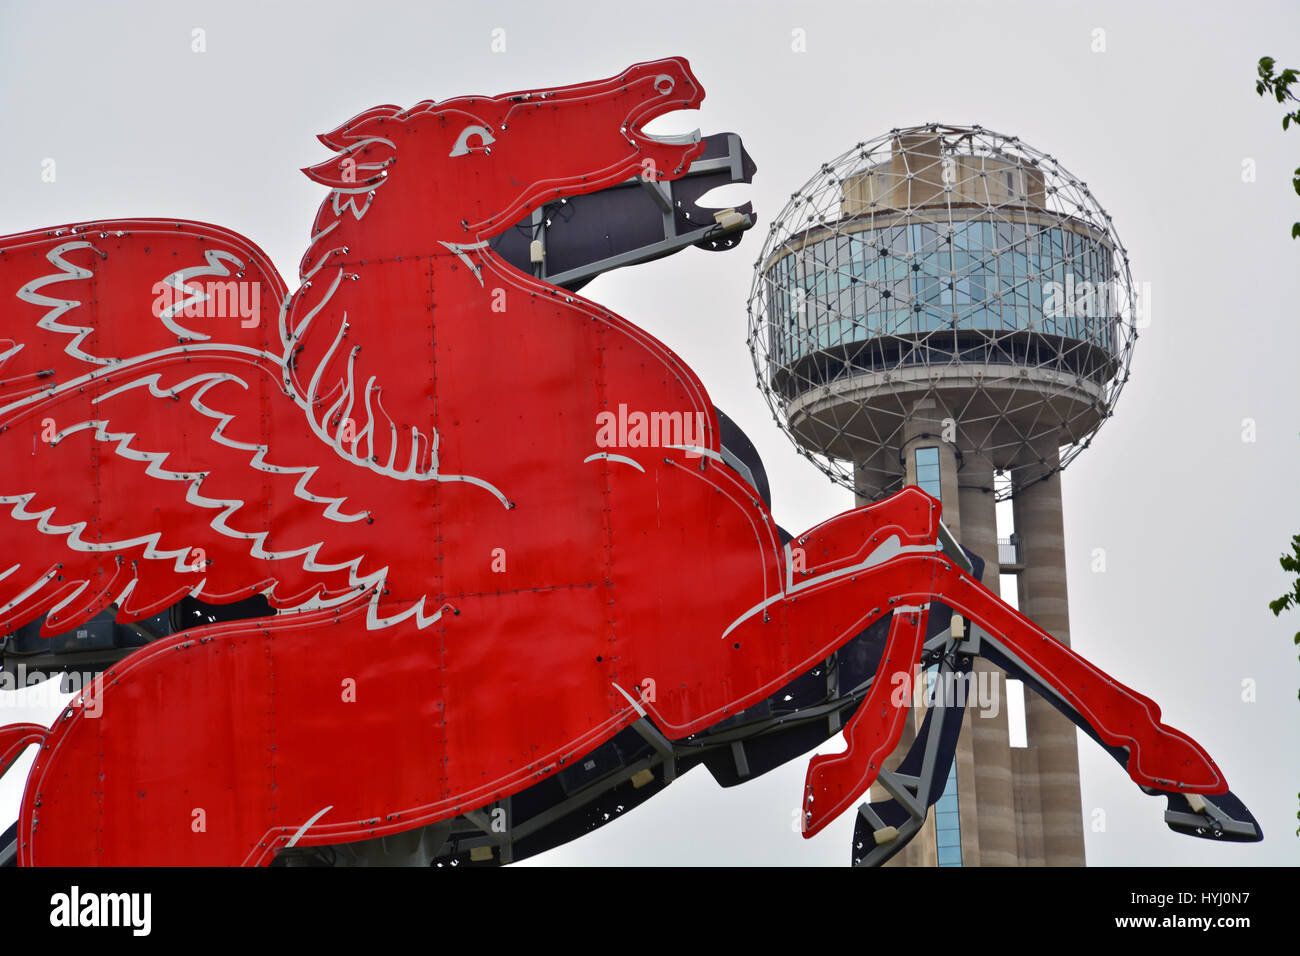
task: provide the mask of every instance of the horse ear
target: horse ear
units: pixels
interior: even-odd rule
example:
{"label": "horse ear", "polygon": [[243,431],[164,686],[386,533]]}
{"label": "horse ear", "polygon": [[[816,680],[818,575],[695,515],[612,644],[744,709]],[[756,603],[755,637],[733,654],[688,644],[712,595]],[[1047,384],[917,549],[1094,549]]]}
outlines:
{"label": "horse ear", "polygon": [[320,134],[316,137],[322,144],[333,150],[343,150],[352,142],[360,138],[378,135],[383,120],[392,118],[401,112],[401,107],[390,105],[380,105],[364,111],[330,132]]}

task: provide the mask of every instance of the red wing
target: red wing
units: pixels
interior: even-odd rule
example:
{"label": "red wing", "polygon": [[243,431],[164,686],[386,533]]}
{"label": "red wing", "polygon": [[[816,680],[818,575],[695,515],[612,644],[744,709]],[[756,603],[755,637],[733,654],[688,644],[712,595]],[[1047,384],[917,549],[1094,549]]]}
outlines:
{"label": "red wing", "polygon": [[231,343],[280,355],[279,311],[286,294],[285,283],[262,251],[239,235],[209,224],[172,220],[107,220],[0,237],[0,407],[116,363],[189,342]]}
{"label": "red wing", "polygon": [[0,412],[0,455],[6,463],[0,482],[0,520],[8,553],[0,562],[0,633],[50,611],[44,633],[67,631],[116,600],[126,621],[154,614],[188,593],[218,604],[267,590],[275,607],[291,606],[313,597],[341,599],[350,592],[359,595],[384,580],[385,562],[366,552],[380,542],[365,500],[390,500],[389,510],[430,491],[409,484],[395,497],[391,484],[322,450],[299,409],[282,389],[278,365],[254,354],[198,348],[104,370],[88,383]]}

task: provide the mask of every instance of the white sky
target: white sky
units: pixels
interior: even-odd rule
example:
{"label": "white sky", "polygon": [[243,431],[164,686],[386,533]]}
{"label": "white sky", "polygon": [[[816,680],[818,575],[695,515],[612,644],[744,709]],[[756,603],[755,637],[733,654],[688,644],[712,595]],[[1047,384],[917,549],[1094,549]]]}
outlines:
{"label": "white sky", "polygon": [[[292,278],[323,191],[297,170],[327,155],[313,138],[370,105],[555,85],[605,77],[636,61],[685,54],[708,92],[703,110],[668,129],[737,130],[760,168],[753,187],[729,187],[722,204],[753,198],[762,228],[822,162],[892,127],[931,121],[978,124],[1015,135],[1060,159],[1110,211],[1153,308],[1115,418],[1063,476],[1073,647],[1162,706],[1165,720],[1202,742],[1265,828],[1264,844],[1225,847],[1172,834],[1161,822],[1164,801],[1146,797],[1090,739],[1080,745],[1085,820],[1104,810],[1106,830],[1086,833],[1089,864],[1295,864],[1299,669],[1291,642],[1300,614],[1275,621],[1266,604],[1288,586],[1276,559],[1300,525],[1297,357],[1300,353],[1300,244],[1288,236],[1300,210],[1289,176],[1300,161],[1300,132],[1282,133],[1279,106],[1254,95],[1254,66],[1261,54],[1300,67],[1300,9],[1293,3],[1123,3],[564,3],[93,3],[21,4],[0,0],[0,108],[7,144],[0,152],[0,234],[96,218],[167,216],[215,222],[249,236]],[[769,469],[777,519],[795,531],[852,505],[850,497],[797,455],[767,415],[745,345],[745,305],[759,234],[728,255],[694,251],[598,279],[583,291],[662,338],[695,368],[715,399],[753,438]],[[846,864],[853,813],[807,842],[791,828],[806,765],[800,760],[742,787],[723,792],[701,767],[616,824],[541,858],[550,863]],[[14,772],[0,786],[0,828],[11,821],[17,801]],[[206,29],[207,52],[191,52],[192,28]],[[57,161],[57,182],[40,182],[44,158]],[[490,52],[493,29],[505,29],[506,53]],[[1095,548],[1105,548],[1106,573],[1090,570]],[[806,53],[792,51],[793,30],[806,31]],[[1243,442],[1243,419],[1253,419],[1257,440]],[[1242,182],[1244,160],[1254,160],[1256,182]],[[1105,52],[1092,52],[1096,28],[1105,30]],[[1246,680],[1254,681],[1254,703],[1241,699]]]}

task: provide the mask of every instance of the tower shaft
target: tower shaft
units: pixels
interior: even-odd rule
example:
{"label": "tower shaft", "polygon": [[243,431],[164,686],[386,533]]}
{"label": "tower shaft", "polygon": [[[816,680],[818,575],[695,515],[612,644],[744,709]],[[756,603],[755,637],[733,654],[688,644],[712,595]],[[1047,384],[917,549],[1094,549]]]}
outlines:
{"label": "tower shaft", "polygon": [[[1076,727],[1038,694],[1027,693],[1025,703],[1027,749],[1016,755],[1016,800],[1022,827],[1027,831],[1022,841],[1035,852],[1033,861],[1047,865],[1084,866],[1083,826]],[[1013,498],[1016,527],[1024,550],[1024,569],[1019,578],[1019,609],[1068,647],[1070,640],[1060,471],[1052,470],[1046,477],[1027,483]],[[1038,448],[1047,468],[1056,469],[1058,448],[1048,442]],[[1032,834],[1035,819],[1041,835]]]}
{"label": "tower shaft", "polygon": [[[1076,734],[1073,725],[1036,694],[1026,693],[1026,747],[1012,749],[1009,734],[1006,674],[980,657],[976,659],[956,759],[955,805],[960,836],[960,863],[964,866],[1084,865],[1084,848]],[[1001,570],[992,464],[984,457],[943,440],[946,413],[936,402],[919,401],[903,430],[901,446],[891,450],[893,460],[900,460],[905,483],[918,485],[941,499],[945,522],[963,546],[985,558],[982,584],[999,594]],[[1069,630],[1063,523],[1059,471],[1038,479],[1044,470],[1057,467],[1056,448],[1049,441],[1036,449],[1043,461],[1024,465],[1026,484],[1013,499],[1021,556],[1018,562],[1020,609],[1068,646]],[[951,814],[942,801],[914,839],[890,864],[912,866],[953,865]],[[911,745],[924,716],[923,707],[912,707],[900,744],[886,766],[893,770]],[[859,506],[871,499],[858,497]]]}

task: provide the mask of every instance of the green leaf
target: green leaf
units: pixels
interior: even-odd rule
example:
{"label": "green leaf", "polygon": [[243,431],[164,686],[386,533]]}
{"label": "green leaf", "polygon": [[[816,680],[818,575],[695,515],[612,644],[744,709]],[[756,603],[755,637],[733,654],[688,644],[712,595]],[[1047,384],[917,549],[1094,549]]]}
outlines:
{"label": "green leaf", "polygon": [[1298,222],[1293,224],[1291,234],[1293,239],[1300,238],[1300,222]]}

